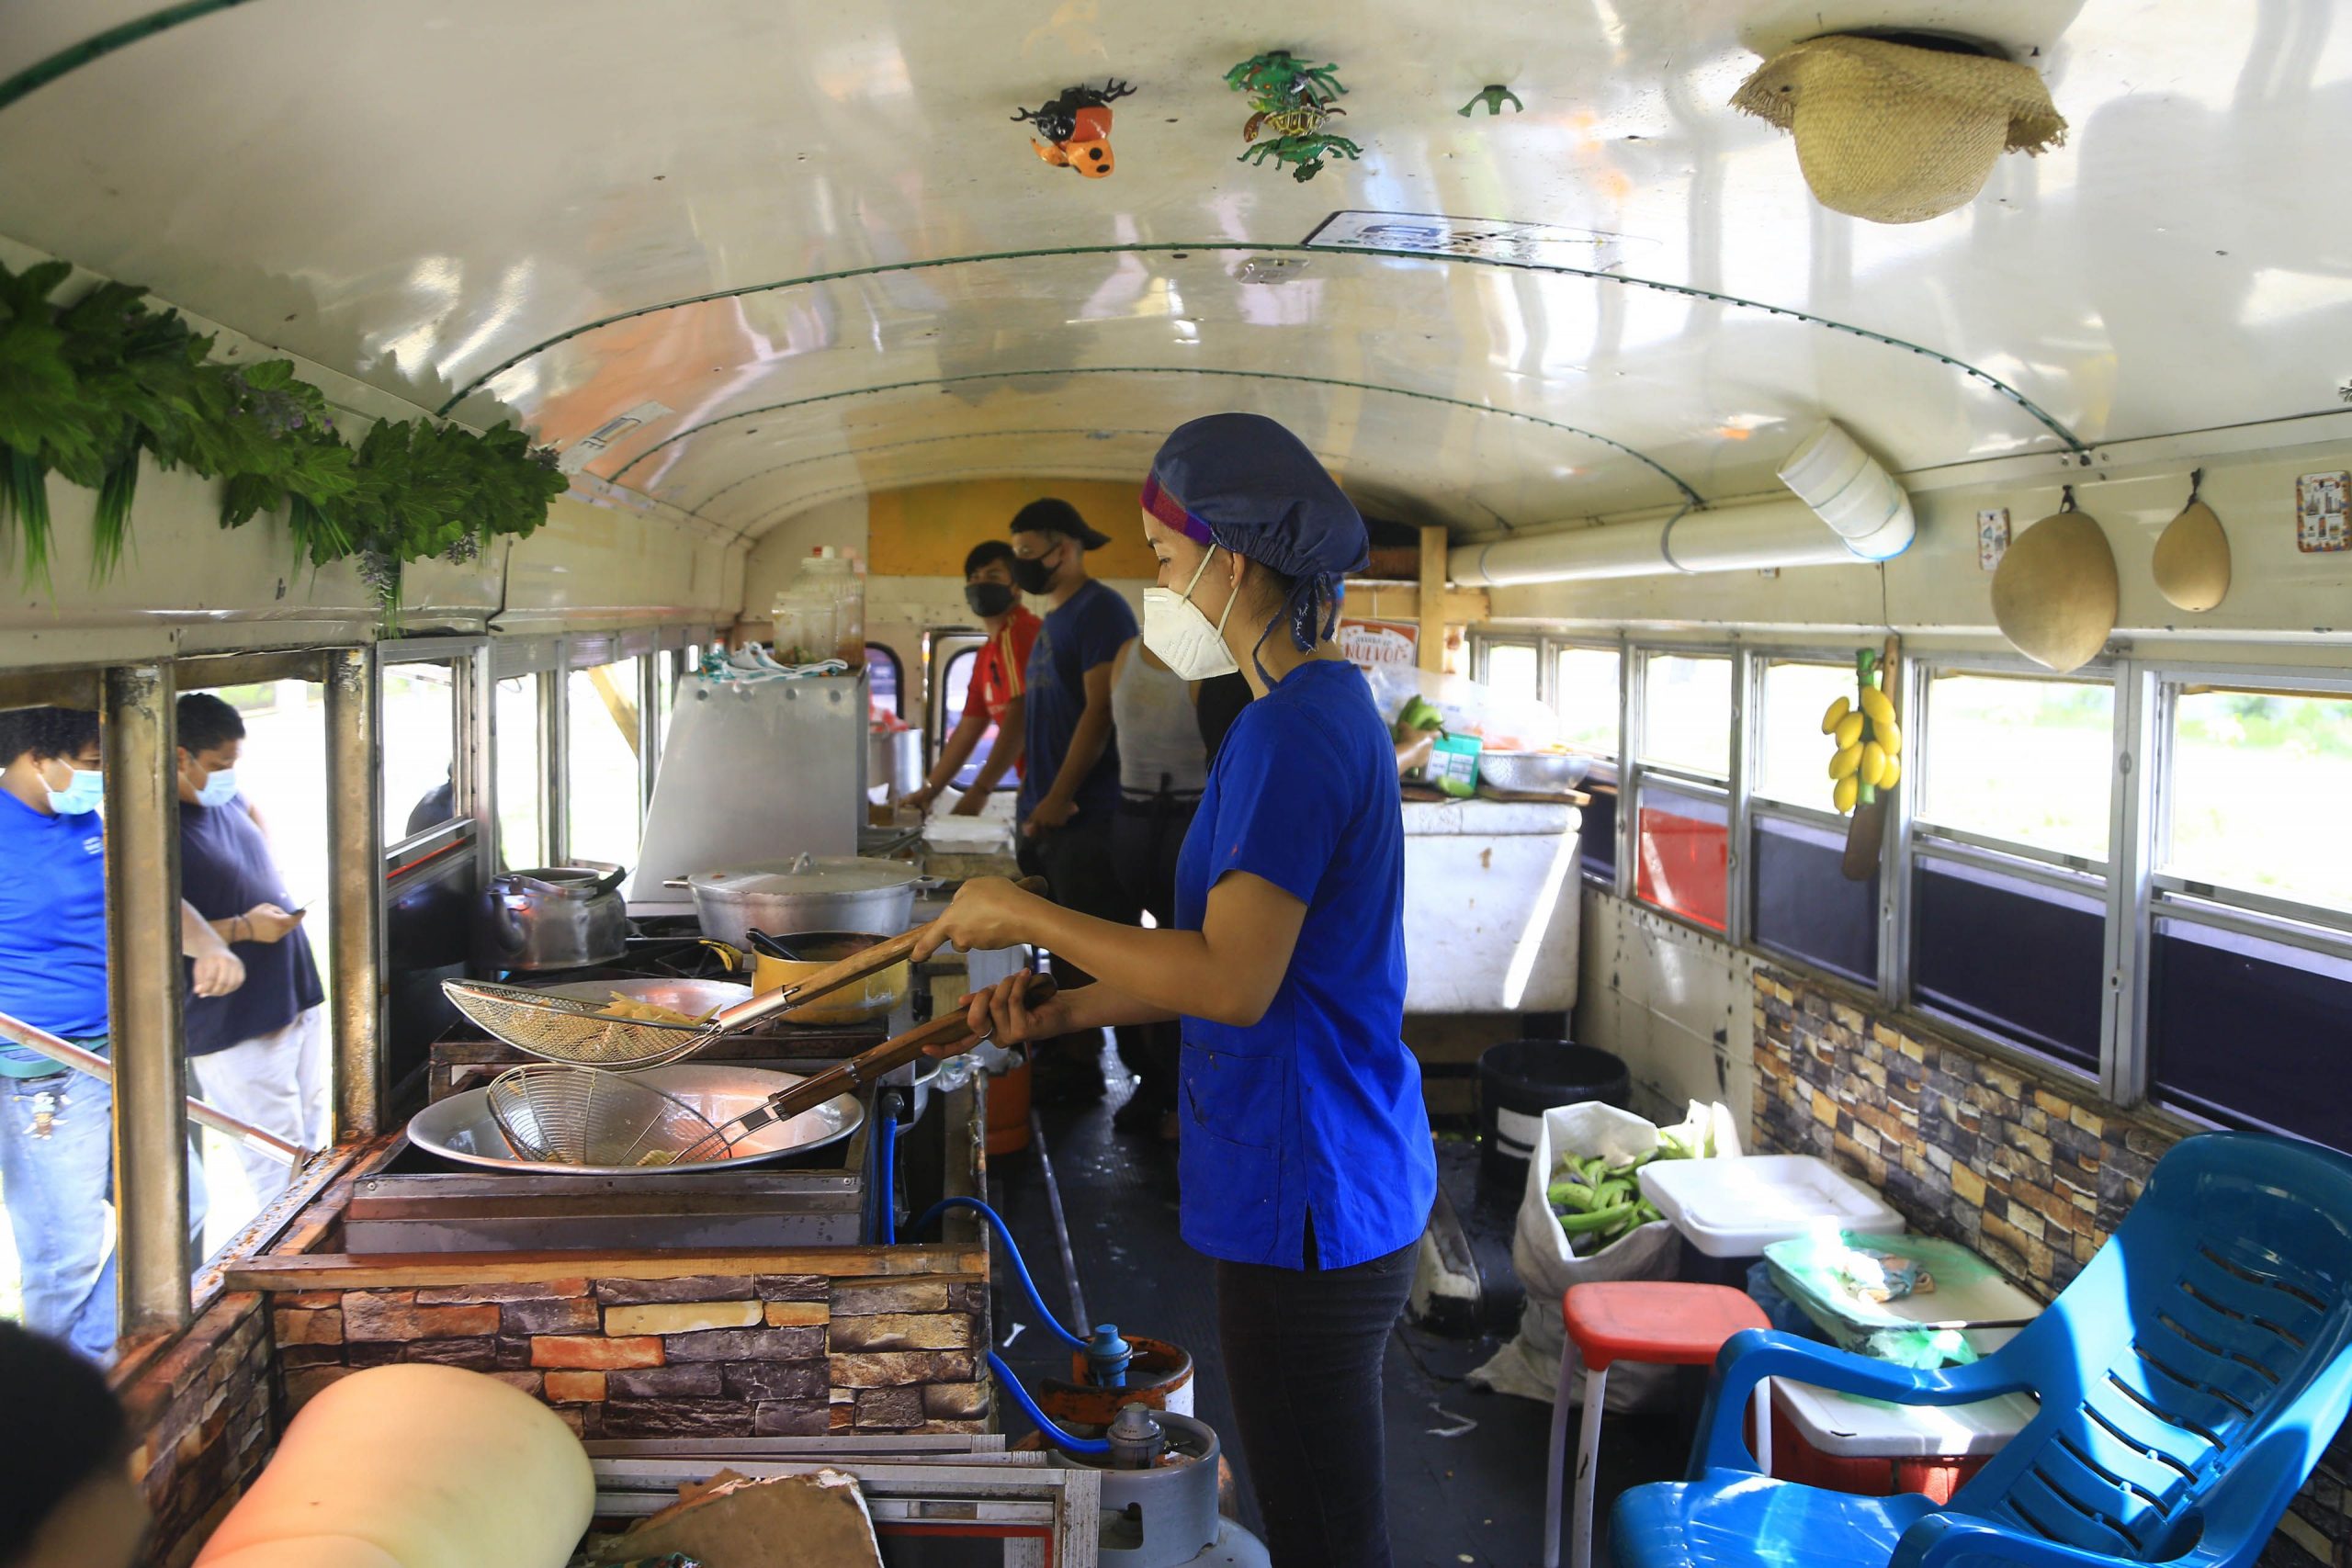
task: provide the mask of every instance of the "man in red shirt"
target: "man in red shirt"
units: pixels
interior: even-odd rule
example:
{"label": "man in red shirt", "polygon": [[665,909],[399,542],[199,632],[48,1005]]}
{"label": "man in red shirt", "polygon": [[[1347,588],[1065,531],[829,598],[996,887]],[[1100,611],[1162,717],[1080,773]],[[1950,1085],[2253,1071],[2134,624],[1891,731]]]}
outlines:
{"label": "man in red shirt", "polygon": [[1012,576],[1013,549],[1005,540],[988,540],[975,547],[967,558],[965,596],[969,608],[987,628],[990,638],[976,656],[961,716],[944,744],[938,761],[922,787],[907,797],[908,803],[925,810],[949,786],[992,724],[997,738],[970,788],[963,793],[951,814],[978,816],[1006,771],[1021,772],[1025,740],[1024,703],[1026,668],[1042,620],[1022,604]]}

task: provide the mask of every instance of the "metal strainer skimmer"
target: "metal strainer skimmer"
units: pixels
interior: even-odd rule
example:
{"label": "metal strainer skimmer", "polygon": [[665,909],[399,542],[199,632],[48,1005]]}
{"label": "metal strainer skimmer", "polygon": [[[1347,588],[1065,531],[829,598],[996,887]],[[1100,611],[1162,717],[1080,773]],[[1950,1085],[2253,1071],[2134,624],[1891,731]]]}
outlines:
{"label": "metal strainer skimmer", "polygon": [[509,1069],[492,1081],[486,1092],[488,1107],[499,1129],[518,1156],[537,1162],[605,1167],[657,1166],[676,1163],[679,1150],[705,1144],[718,1136],[718,1127],[685,1101],[628,1077],[594,1068],[550,1063],[533,1063]]}
{"label": "metal strainer skimmer", "polygon": [[717,1034],[710,1023],[675,1023],[613,1017],[604,1010],[611,1004],[551,994],[545,991],[494,981],[444,981],[444,992],[460,1013],[496,1040],[548,1061],[593,1067],[632,1069],[665,1065],[693,1052]]}

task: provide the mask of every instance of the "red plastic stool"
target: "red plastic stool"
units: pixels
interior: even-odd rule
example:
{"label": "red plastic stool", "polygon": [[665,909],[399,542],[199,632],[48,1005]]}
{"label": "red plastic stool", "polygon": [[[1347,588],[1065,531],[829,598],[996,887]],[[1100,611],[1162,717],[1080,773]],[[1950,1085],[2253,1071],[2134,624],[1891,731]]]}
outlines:
{"label": "red plastic stool", "polygon": [[[1742,1292],[1724,1286],[1639,1280],[1581,1284],[1570,1288],[1563,1296],[1564,1331],[1586,1368],[1577,1469],[1577,1499],[1571,1562],[1574,1568],[1590,1568],[1596,1459],[1608,1371],[1615,1359],[1654,1364],[1701,1365],[1711,1364],[1725,1341],[1740,1330],[1770,1326],[1761,1309]],[[1544,1566],[1558,1568],[1566,1426],[1571,1391],[1570,1359],[1564,1352],[1551,1423]],[[1770,1473],[1770,1379],[1759,1381],[1755,1395],[1758,1459],[1764,1473]]]}

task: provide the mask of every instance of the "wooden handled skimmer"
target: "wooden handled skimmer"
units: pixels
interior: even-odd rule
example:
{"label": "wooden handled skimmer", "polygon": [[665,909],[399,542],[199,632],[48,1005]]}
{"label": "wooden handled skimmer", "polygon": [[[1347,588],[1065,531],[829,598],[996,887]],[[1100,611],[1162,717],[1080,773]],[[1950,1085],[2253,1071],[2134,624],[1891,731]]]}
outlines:
{"label": "wooden handled skimmer", "polygon": [[[971,1029],[967,1015],[960,1010],[887,1041],[849,1060],[777,1092],[760,1106],[740,1115],[680,1152],[671,1163],[690,1164],[724,1157],[745,1135],[803,1113],[844,1092],[854,1091],[924,1055],[945,1058],[970,1050],[988,1035]],[[1039,975],[1030,980],[1024,997],[1025,1005],[1035,1008],[1051,999],[1057,987],[1052,976]]]}
{"label": "wooden handled skimmer", "polygon": [[[877,943],[795,983],[734,1005],[696,1022],[651,1020],[617,1015],[607,1010],[611,1006],[500,983],[469,980],[444,981],[444,993],[466,1018],[503,1043],[542,1059],[619,1070],[650,1067],[682,1059],[724,1035],[740,1032],[906,960],[933,927],[928,925]],[[1018,884],[1025,892],[1045,893],[1043,880],[1032,878]]]}

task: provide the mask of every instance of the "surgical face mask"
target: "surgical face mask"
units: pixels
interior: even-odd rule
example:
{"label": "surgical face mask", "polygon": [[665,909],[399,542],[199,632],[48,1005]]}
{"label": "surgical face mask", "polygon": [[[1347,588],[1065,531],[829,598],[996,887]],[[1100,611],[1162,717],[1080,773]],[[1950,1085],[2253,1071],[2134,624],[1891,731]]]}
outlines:
{"label": "surgical face mask", "polygon": [[221,769],[210,774],[197,793],[197,804],[208,807],[224,807],[236,797],[238,785],[234,769]]}
{"label": "surgical face mask", "polygon": [[1016,557],[1012,567],[1016,584],[1023,592],[1034,594],[1042,594],[1049,591],[1056,569],[1043,557],[1034,559]]}
{"label": "surgical face mask", "polygon": [[104,778],[101,771],[70,768],[70,783],[62,789],[50,788],[49,796],[51,807],[59,815],[79,815],[98,810],[104,801]]}
{"label": "surgical face mask", "polygon": [[1182,593],[1159,587],[1145,589],[1142,636],[1146,647],[1179,678],[1187,681],[1206,680],[1236,671],[1239,668],[1223,639],[1224,626],[1238,596],[1238,589],[1215,625],[1189,597],[1216,552],[1214,545]]}
{"label": "surgical face mask", "polygon": [[1016,592],[1013,587],[1001,583],[984,581],[967,583],[964,591],[967,605],[974,615],[985,618],[992,618],[1008,613],[1016,602]]}

